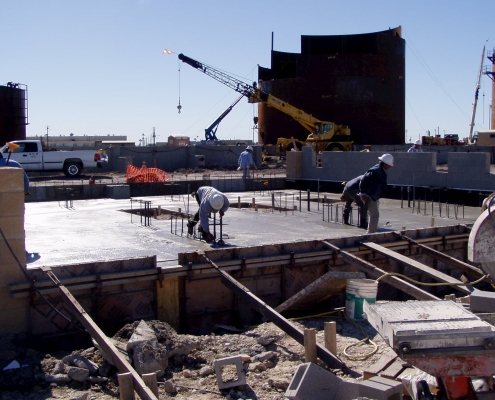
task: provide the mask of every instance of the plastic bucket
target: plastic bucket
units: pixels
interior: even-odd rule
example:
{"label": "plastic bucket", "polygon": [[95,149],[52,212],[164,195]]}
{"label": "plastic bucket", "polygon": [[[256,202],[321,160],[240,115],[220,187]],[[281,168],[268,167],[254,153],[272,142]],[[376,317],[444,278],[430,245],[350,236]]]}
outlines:
{"label": "plastic bucket", "polygon": [[377,294],[378,282],[370,279],[348,279],[346,282],[346,300],[345,311],[347,316],[352,319],[357,320],[363,319],[363,306],[364,300],[371,304],[375,303]]}

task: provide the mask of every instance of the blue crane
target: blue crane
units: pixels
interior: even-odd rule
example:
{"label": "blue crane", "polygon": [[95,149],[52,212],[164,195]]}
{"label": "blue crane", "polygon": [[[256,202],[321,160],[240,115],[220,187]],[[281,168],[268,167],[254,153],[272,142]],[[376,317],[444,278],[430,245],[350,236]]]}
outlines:
{"label": "blue crane", "polygon": [[205,130],[205,136],[206,140],[219,140],[216,136],[216,132],[218,127],[220,123],[229,113],[233,108],[244,96],[245,95],[240,95],[217,119],[207,128]]}

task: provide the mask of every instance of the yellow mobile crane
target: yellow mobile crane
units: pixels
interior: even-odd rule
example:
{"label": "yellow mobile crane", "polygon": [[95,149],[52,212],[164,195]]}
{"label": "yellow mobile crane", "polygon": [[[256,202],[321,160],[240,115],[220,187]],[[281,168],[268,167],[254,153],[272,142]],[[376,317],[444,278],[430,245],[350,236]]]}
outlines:
{"label": "yellow mobile crane", "polygon": [[248,103],[257,103],[262,102],[290,116],[310,132],[306,141],[294,141],[289,138],[279,138],[277,142],[277,148],[283,151],[289,151],[293,148],[294,144],[299,148],[309,143],[315,151],[348,151],[352,150],[353,141],[350,136],[350,130],[348,126],[342,125],[337,125],[332,122],[322,121],[278,98],[261,90],[256,83],[250,85],[219,70],[208,65],[192,59],[180,53],[178,58],[185,63],[199,70],[248,98]]}

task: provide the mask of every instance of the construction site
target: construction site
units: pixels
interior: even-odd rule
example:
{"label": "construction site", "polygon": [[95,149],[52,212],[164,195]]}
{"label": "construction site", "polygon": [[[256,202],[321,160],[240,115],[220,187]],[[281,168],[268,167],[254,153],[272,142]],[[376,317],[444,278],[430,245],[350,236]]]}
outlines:
{"label": "construction site", "polygon": [[[445,143],[414,153],[404,141],[404,42],[399,29],[347,37],[345,60],[339,60],[342,36],[302,37],[301,55],[274,53],[271,67],[258,70],[263,89],[231,83],[231,87],[260,106],[258,145],[249,146],[209,145],[152,147],[112,147],[91,155],[99,167],[84,167],[83,162],[65,159],[60,172],[28,171],[30,192],[26,195],[23,168],[0,167],[0,278],[0,369],[0,399],[217,399],[302,400],[495,399],[495,165],[493,145]],[[386,159],[389,155],[386,190],[379,200],[378,230],[368,233],[360,206],[347,207],[342,192],[346,183]],[[304,71],[309,80],[341,62],[357,66],[340,81],[337,72],[328,76],[321,89],[344,95],[300,105],[305,109],[316,109],[326,120],[318,120],[277,101],[293,78],[305,90],[298,63],[313,58],[315,71]],[[376,104],[346,89],[372,49],[377,67],[362,74],[364,89],[374,87],[375,78],[386,73],[394,76],[394,83],[375,88],[387,104]],[[196,195],[201,187],[211,187],[226,196],[224,216],[215,207],[208,217],[211,241],[191,221],[201,204]],[[5,142],[23,143],[24,94],[15,89],[16,117]],[[353,118],[353,101],[368,109],[367,118],[375,118],[376,135],[365,131],[371,120]],[[249,147],[257,170],[243,176],[238,159]],[[181,54],[179,59],[209,76],[218,76],[214,69]],[[290,131],[292,148],[280,149],[280,131]],[[348,127],[327,122],[353,119],[357,120],[351,141]],[[16,154],[16,146],[5,146],[4,159]]]}

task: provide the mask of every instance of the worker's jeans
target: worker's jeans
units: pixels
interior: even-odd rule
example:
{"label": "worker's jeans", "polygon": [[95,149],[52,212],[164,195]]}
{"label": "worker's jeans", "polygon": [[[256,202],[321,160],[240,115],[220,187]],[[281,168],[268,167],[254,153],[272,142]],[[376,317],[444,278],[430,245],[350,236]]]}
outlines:
{"label": "worker's jeans", "polygon": [[367,233],[375,233],[377,230],[379,218],[379,214],[378,203],[370,198],[369,197],[365,197],[364,204],[365,202],[365,206],[367,206],[369,218],[369,222],[368,226]]}
{"label": "worker's jeans", "polygon": [[250,178],[250,168],[251,167],[247,166],[243,168],[243,174],[242,179],[245,179],[243,180]]}

